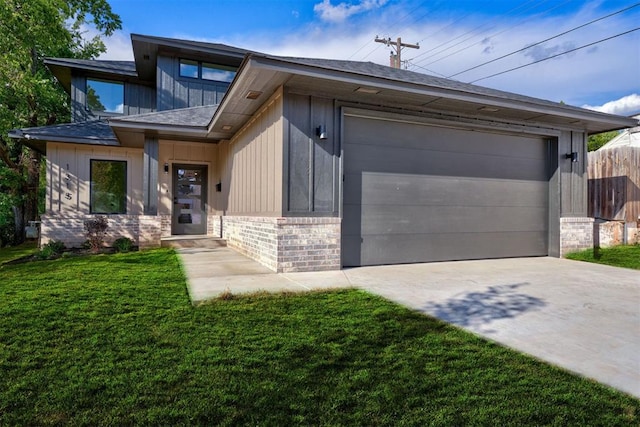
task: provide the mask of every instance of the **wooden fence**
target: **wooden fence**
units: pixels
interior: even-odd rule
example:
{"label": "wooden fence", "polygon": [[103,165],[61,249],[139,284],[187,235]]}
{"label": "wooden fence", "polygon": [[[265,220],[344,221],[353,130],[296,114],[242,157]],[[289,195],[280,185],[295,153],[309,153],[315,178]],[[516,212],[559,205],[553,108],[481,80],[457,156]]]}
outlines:
{"label": "wooden fence", "polygon": [[618,147],[613,149],[600,150],[588,153],[588,215],[597,219],[616,220],[628,222],[640,221],[640,147]]}

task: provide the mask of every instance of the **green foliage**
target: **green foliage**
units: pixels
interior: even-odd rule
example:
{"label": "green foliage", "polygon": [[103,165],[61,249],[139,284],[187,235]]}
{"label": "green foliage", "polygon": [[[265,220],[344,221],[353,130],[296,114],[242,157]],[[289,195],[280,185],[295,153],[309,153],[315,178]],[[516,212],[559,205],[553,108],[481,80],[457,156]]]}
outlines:
{"label": "green foliage", "polygon": [[588,151],[594,151],[600,148],[618,135],[618,131],[612,131],[596,134],[591,135],[588,137],[587,146]]}
{"label": "green foliage", "polygon": [[57,260],[0,267],[0,425],[344,425],[426,425],[437,426],[472,425],[525,426],[529,425],[620,426],[639,425],[640,401],[622,393],[548,365],[362,291],[352,290],[300,294],[239,296],[227,301],[216,301],[194,308],[189,301],[179,260],[174,252],[162,249],[104,256],[62,258]]}
{"label": "green foliage", "polygon": [[624,245],[605,248],[588,249],[584,251],[568,254],[567,258],[575,260],[591,262],[640,270],[640,245]]}
{"label": "green foliage", "polygon": [[63,242],[54,240],[51,241],[43,245],[41,249],[38,254],[39,259],[48,259],[54,256],[59,255],[63,252],[66,248]]}
{"label": "green foliage", "polygon": [[102,248],[104,244],[104,240],[108,227],[109,227],[107,218],[104,216],[97,216],[97,217],[90,219],[84,221],[84,227],[86,236],[89,242],[90,248],[92,251],[97,252]]}
{"label": "green foliage", "polygon": [[[37,191],[40,156],[24,146],[22,141],[10,140],[6,135],[13,129],[45,125],[70,121],[70,110],[68,96],[43,63],[45,57],[94,58],[106,50],[100,36],[110,35],[122,25],[118,15],[114,14],[106,0],[0,0],[0,194],[8,194],[12,197],[10,204],[17,207],[20,222],[36,219],[39,208]],[[4,202],[0,207],[0,222],[5,222],[14,215]],[[87,29],[92,27],[99,33],[94,38],[86,39]],[[7,179],[9,173],[14,175]]]}
{"label": "green foliage", "polygon": [[113,246],[116,250],[117,252],[124,253],[131,251],[133,247],[133,242],[130,238],[124,237],[120,237],[114,241]]}

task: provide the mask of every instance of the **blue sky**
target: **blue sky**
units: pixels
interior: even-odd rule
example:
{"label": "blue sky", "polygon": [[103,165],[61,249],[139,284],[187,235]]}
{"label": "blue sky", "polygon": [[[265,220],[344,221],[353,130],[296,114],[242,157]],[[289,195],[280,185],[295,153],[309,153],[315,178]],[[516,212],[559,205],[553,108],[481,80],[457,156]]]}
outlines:
{"label": "blue sky", "polygon": [[[548,60],[543,59],[640,27],[640,4],[634,1],[532,0],[430,0],[180,0],[110,0],[111,7],[123,19],[123,30],[106,40],[108,50],[103,59],[131,59],[130,33],[135,33],[223,43],[277,55],[360,60],[388,64],[390,48],[373,40],[376,36],[393,38],[402,37],[403,42],[420,44],[420,49],[403,49],[402,56],[409,70],[454,78],[462,81],[579,106],[589,106],[609,112],[626,115],[640,113],[640,30]],[[629,7],[626,11],[530,48],[524,48],[589,22]],[[457,73],[522,49],[522,51],[465,73]],[[539,60],[543,62],[490,78],[486,77]]]}

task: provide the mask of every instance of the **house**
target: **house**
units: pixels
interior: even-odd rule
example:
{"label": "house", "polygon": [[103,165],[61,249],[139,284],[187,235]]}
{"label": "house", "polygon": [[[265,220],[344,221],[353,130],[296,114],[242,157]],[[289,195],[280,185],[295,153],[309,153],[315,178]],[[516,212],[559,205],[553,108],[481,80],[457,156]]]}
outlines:
{"label": "house", "polygon": [[111,238],[129,236],[142,247],[159,246],[163,238],[174,235],[204,234],[226,238],[228,245],[278,272],[332,269],[367,265],[527,256],[556,256],[593,244],[593,219],[587,217],[586,137],[590,133],[635,126],[635,120],[366,62],[273,56],[223,45],[133,34],[134,62],[47,59],[47,64],[70,95],[74,119],[72,124],[16,130],[11,133],[47,155],[46,213],[42,217],[42,243],[55,238],[73,246],[83,242],[83,220],[102,213],[109,216]]}
{"label": "house", "polygon": [[[596,151],[588,153],[588,216],[595,218],[598,232],[595,236],[597,245],[604,247],[620,244],[631,244],[640,242],[640,126],[623,130],[613,139]],[[640,115],[636,115],[634,119],[640,119]]]}

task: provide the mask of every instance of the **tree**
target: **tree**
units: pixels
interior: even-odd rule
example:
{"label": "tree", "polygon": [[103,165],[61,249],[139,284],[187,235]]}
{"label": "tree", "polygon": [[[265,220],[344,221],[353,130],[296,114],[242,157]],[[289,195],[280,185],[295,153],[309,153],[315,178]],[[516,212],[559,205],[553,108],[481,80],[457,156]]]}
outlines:
{"label": "tree", "polygon": [[587,146],[588,151],[594,151],[598,149],[614,138],[618,135],[618,131],[612,131],[596,134],[591,135],[588,137]]}
{"label": "tree", "polygon": [[[106,49],[101,37],[108,36],[121,27],[121,19],[114,13],[106,0],[0,0],[0,228],[10,222],[7,218],[13,216],[14,244],[23,241],[24,222],[37,219],[38,213],[38,191],[41,157],[39,153],[26,147],[21,141],[10,140],[7,135],[11,129],[39,126],[69,121],[70,113],[68,97],[42,62],[45,57],[58,57],[88,59],[95,58]],[[99,34],[92,38],[85,37],[91,29]],[[0,245],[7,242],[2,239],[4,234],[0,229]]]}

